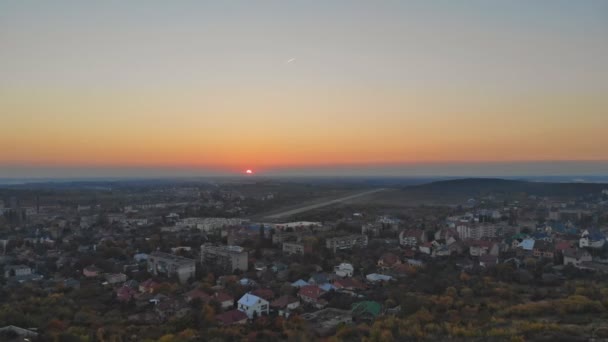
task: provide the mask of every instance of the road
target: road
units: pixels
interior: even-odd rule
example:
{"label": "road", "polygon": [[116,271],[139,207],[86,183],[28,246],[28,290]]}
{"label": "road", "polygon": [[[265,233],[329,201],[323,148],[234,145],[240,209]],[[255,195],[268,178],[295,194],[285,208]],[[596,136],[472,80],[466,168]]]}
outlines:
{"label": "road", "polygon": [[311,204],[297,208],[289,210],[275,214],[265,216],[266,219],[277,219],[292,215],[297,214],[319,208],[347,201],[379,192],[386,190],[385,188],[380,188],[343,197],[331,200],[318,203]]}

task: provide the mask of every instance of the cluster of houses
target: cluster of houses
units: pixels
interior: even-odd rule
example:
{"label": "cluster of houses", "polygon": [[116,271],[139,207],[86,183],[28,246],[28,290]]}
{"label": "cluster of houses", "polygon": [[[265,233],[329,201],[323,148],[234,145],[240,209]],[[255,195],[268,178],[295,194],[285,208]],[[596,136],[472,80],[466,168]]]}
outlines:
{"label": "cluster of houses", "polygon": [[[75,289],[95,282],[114,292],[116,303],[133,303],[141,312],[129,316],[129,322],[154,324],[185,315],[195,302],[216,307],[215,320],[220,325],[244,324],[261,316],[273,314],[286,317],[298,313],[321,334],[340,324],[397,312],[400,308],[389,308],[368,298],[370,292],[422,270],[435,258],[452,258],[465,259],[482,267],[491,267],[504,262],[516,260],[518,264],[533,259],[589,270],[605,272],[608,264],[596,255],[606,248],[606,235],[601,229],[576,227],[567,220],[587,215],[586,211],[563,208],[547,210],[546,222],[540,224],[530,221],[511,222],[509,214],[517,208],[475,209],[478,201],[466,201],[470,212],[448,217],[430,228],[387,215],[375,216],[368,220],[363,213],[352,214],[357,226],[351,230],[337,231],[338,222],[315,222],[257,223],[235,218],[189,217],[177,207],[164,203],[132,205],[120,213],[105,215],[106,222],[100,225],[101,216],[95,213],[96,206],[79,206],[77,219],[57,215],[45,217],[46,227],[37,226],[21,230],[19,238],[3,237],[0,241],[2,263],[7,286],[18,286],[23,283],[51,281]],[[103,263],[80,264],[90,254],[97,255],[99,247],[107,245],[129,254],[126,260],[112,256],[104,257]],[[293,276],[293,264],[306,264],[307,257],[320,254],[340,257],[322,267],[317,265]],[[388,246],[374,255],[371,266],[352,262],[354,252],[369,251],[372,243]],[[174,241],[145,253],[129,247],[136,244],[145,245],[152,239],[162,239]],[[349,311],[332,307],[331,302],[337,296],[349,297],[353,304]],[[204,284],[197,271],[203,268],[217,278]],[[145,217],[145,211],[165,210],[163,217]],[[241,199],[239,194],[228,192],[221,194],[221,199]],[[201,239],[196,245],[182,246],[175,241],[189,241]],[[161,226],[160,233],[152,229],[152,221]],[[200,196],[186,190],[182,196]],[[70,276],[58,277],[59,269]],[[53,264],[55,274],[48,270],[48,264]],[[100,228],[93,232],[90,227],[94,225]]]}

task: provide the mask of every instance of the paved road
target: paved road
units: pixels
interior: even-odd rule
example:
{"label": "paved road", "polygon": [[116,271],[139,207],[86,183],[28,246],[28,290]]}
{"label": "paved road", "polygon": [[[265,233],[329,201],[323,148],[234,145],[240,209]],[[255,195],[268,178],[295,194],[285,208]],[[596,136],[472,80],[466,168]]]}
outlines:
{"label": "paved road", "polygon": [[296,214],[331,205],[347,201],[379,192],[386,190],[385,188],[380,188],[359,193],[327,201],[308,205],[301,207],[289,210],[275,214],[265,216],[266,219],[278,219],[283,217],[290,216]]}

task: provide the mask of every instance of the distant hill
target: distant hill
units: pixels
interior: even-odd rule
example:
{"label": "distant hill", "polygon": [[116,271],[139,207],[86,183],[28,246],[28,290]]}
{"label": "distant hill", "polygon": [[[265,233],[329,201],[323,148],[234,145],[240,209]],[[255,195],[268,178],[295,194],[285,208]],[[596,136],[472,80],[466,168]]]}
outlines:
{"label": "distant hill", "polygon": [[529,195],[545,196],[570,197],[581,196],[589,194],[598,194],[604,189],[608,189],[608,184],[604,183],[563,183],[533,182],[518,180],[511,180],[492,178],[468,178],[463,179],[440,181],[419,185],[404,187],[403,191],[413,195],[438,196],[468,196],[473,197],[494,194],[508,194],[525,193]]}

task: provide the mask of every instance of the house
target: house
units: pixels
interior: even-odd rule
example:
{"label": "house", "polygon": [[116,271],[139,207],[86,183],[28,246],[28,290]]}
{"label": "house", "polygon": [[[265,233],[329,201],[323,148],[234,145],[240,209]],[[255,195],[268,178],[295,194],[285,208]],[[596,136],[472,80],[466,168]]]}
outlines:
{"label": "house", "polygon": [[533,234],[532,233],[532,238],[537,241],[542,241],[551,242],[553,241],[553,237],[549,234],[546,232],[537,232]]}
{"label": "house", "polygon": [[275,296],[273,291],[271,289],[263,288],[259,288],[252,291],[251,290],[251,294],[252,294],[259,297],[264,299],[269,302],[274,299]]}
{"label": "house", "polygon": [[107,274],[104,276],[108,284],[112,285],[126,282],[127,278],[127,276],[123,273],[113,273],[111,274]]}
{"label": "house", "polygon": [[327,283],[319,285],[319,288],[325,292],[328,292],[336,290],[336,289],[333,285],[329,283]]}
{"label": "house", "polygon": [[365,285],[359,281],[355,279],[351,278],[345,278],[343,279],[338,279],[334,281],[333,285],[336,290],[342,292],[348,292],[352,293],[354,291],[364,290],[365,289]]}
{"label": "house", "polygon": [[92,265],[85,267],[83,270],[83,275],[88,278],[98,277],[103,271],[99,268],[94,265]]}
{"label": "house", "polygon": [[378,283],[387,282],[393,280],[393,277],[387,275],[372,273],[373,274],[369,274],[366,276],[366,280],[372,283]]}
{"label": "house", "polygon": [[399,237],[399,242],[401,246],[408,247],[416,247],[419,243],[427,242],[426,232],[422,230],[416,229],[409,229],[400,232]]}
{"label": "house", "polygon": [[598,249],[603,247],[606,241],[606,238],[603,233],[596,229],[589,230],[584,230],[581,235],[579,242],[579,247],[584,248],[586,247],[591,248]]}
{"label": "house", "polygon": [[540,240],[535,242],[534,246],[533,255],[538,258],[540,258],[553,259],[554,255],[554,245],[551,243],[545,240]]}
{"label": "house", "polygon": [[211,297],[211,301],[212,300],[219,302],[222,309],[225,310],[233,307],[234,305],[234,298],[228,294],[223,292],[217,292]]}
{"label": "house", "polygon": [[133,259],[138,263],[142,263],[146,262],[148,258],[148,254],[142,253],[138,253],[134,255]]}
{"label": "house", "polygon": [[334,267],[334,273],[338,276],[343,278],[346,277],[352,277],[354,273],[354,268],[352,264],[346,263],[342,263],[339,265]]}
{"label": "house", "polygon": [[300,288],[309,285],[309,283],[304,280],[300,279],[296,281],[292,283],[291,282],[291,286],[298,288]]}
{"label": "house", "polygon": [[137,293],[137,291],[130,287],[126,286],[122,286],[116,290],[116,294],[117,300],[123,302],[127,302],[134,298]]}
{"label": "house", "polygon": [[248,317],[245,313],[239,310],[234,309],[220,314],[216,315],[216,319],[219,325],[224,325],[243,324],[247,323]]}
{"label": "house", "polygon": [[571,241],[565,240],[560,241],[556,242],[554,249],[555,253],[558,253],[563,254],[564,251],[569,250],[573,250],[575,249],[574,245]]}
{"label": "house", "polygon": [[578,250],[568,249],[563,251],[563,265],[572,265],[576,267],[580,267],[583,263],[587,263],[592,261],[592,256],[588,251],[580,249]]}
{"label": "house", "polygon": [[290,313],[299,307],[300,303],[298,299],[292,296],[284,295],[271,302],[270,306],[273,310],[277,311],[279,316],[284,316],[289,317]]}
{"label": "house", "polygon": [[445,240],[447,244],[450,244],[454,242],[459,238],[458,233],[454,228],[444,227],[436,232],[434,235],[434,239],[437,240]]}
{"label": "house", "polygon": [[388,252],[383,254],[380,258],[377,263],[378,267],[382,268],[383,269],[387,269],[392,267],[398,264],[401,264],[401,261],[399,257],[393,253]]}
{"label": "house", "polygon": [[429,255],[432,253],[432,243],[428,242],[424,242],[426,243],[422,243],[419,247],[419,251],[422,253]]}
{"label": "house", "polygon": [[518,244],[518,251],[519,251],[524,254],[533,254],[535,242],[535,240],[530,238],[527,238],[523,240]]}
{"label": "house", "polygon": [[329,279],[326,273],[314,273],[311,277],[308,282],[310,284],[316,285],[320,285],[324,284],[329,283]]}
{"label": "house", "polygon": [[252,319],[260,315],[269,313],[269,302],[266,300],[250,293],[247,293],[241,297],[238,302],[238,309],[246,314],[248,318]]}
{"label": "house", "polygon": [[471,256],[477,257],[485,254],[489,254],[497,256],[499,253],[499,245],[491,241],[485,240],[469,240],[468,245],[469,243],[469,252]]}
{"label": "house", "polygon": [[407,264],[410,266],[418,268],[423,267],[424,267],[424,262],[421,260],[419,260],[410,258],[407,260]]}
{"label": "house", "polygon": [[298,292],[298,297],[304,302],[311,304],[316,307],[323,307],[327,304],[321,297],[325,292],[319,286],[313,285],[309,285],[301,288]]}

